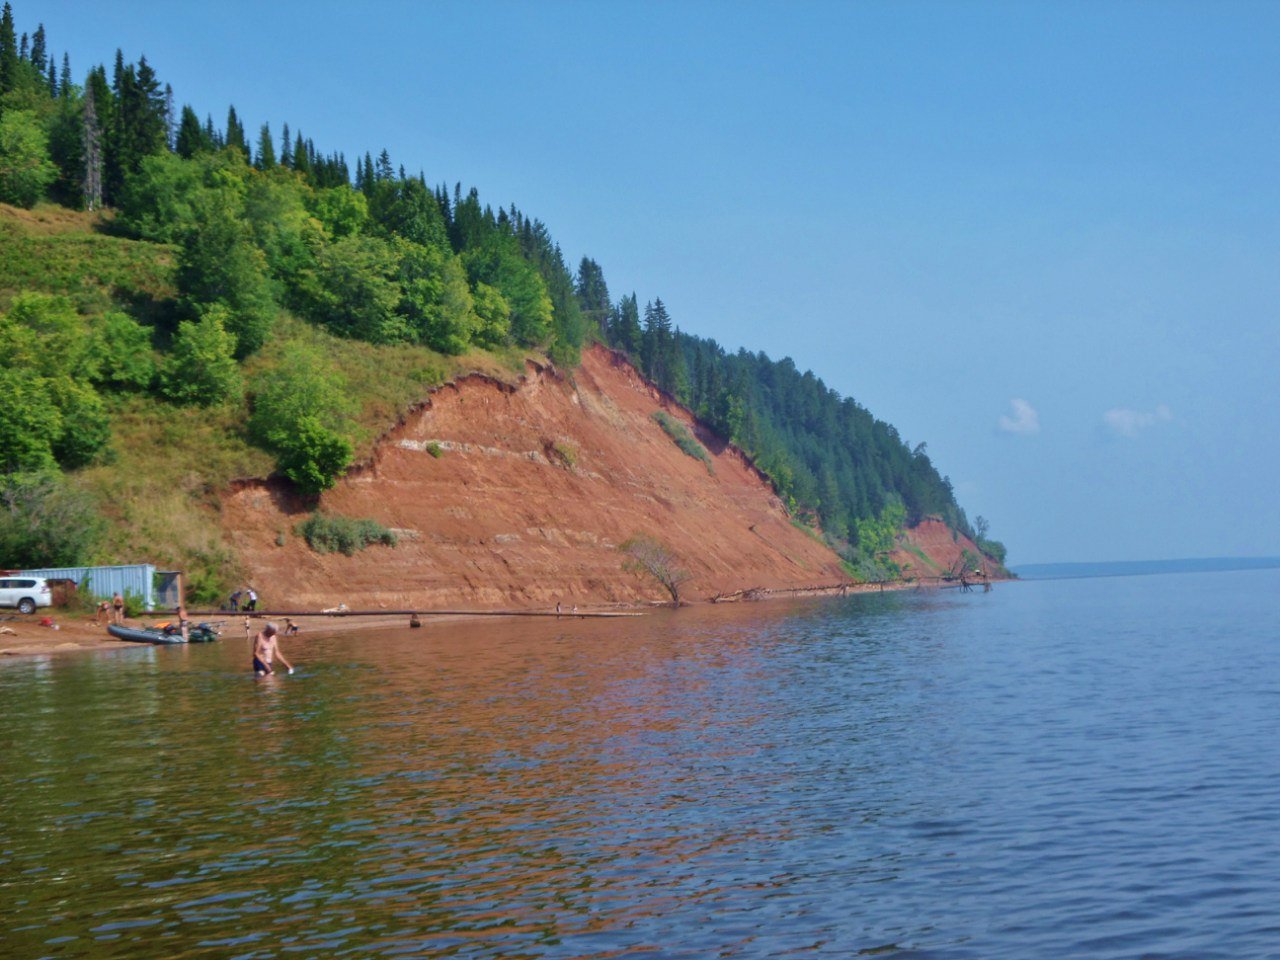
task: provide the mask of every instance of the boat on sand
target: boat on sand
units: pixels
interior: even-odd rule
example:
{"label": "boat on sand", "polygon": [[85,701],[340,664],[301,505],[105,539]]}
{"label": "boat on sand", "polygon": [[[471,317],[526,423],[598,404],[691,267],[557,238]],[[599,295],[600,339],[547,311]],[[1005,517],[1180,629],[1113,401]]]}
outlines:
{"label": "boat on sand", "polygon": [[188,626],[187,639],[184,640],[180,627],[175,622],[147,627],[131,627],[112,624],[107,627],[108,632],[115,638],[126,641],[165,645],[212,642],[219,638],[219,633],[214,627],[206,623],[195,624]]}

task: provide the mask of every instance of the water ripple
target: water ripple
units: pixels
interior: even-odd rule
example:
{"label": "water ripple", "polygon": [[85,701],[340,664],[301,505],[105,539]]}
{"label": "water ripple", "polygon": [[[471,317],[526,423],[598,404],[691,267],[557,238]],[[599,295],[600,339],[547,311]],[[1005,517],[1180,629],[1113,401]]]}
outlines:
{"label": "water ripple", "polygon": [[661,615],[631,623],[454,624],[401,635],[311,640],[289,648],[304,675],[259,682],[245,676],[236,645],[9,665],[0,671],[0,946],[6,956],[615,958],[619,957],[1196,958],[1280,956],[1277,788],[1280,783],[1280,674],[1268,634],[1276,572],[1225,575],[1212,592],[1192,591],[1181,577],[1029,583],[983,595],[909,594]]}

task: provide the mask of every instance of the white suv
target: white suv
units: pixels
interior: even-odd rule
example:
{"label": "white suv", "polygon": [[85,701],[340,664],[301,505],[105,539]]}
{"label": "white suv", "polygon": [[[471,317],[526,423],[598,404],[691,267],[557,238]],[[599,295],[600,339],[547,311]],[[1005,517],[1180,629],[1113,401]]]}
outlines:
{"label": "white suv", "polygon": [[52,605],[51,591],[47,581],[43,578],[7,576],[0,578],[0,607],[16,607],[22,614],[32,614],[39,607],[47,607]]}

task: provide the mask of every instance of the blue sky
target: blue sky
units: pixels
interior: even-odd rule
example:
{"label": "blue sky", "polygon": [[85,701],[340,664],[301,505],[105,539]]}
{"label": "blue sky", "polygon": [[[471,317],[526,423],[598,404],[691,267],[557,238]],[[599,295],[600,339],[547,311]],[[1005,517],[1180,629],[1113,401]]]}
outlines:
{"label": "blue sky", "polygon": [[52,51],[69,51],[77,80],[92,63],[145,55],[179,100],[222,123],[232,102],[251,133],[264,121],[301,130],[324,151],[390,151],[394,162],[435,182],[474,184],[487,202],[516,205],[546,222],[572,263],[587,254],[602,264],[613,295],[661,296],[681,329],[794,360],[928,448],[971,516],[984,514],[1016,563],[1280,554],[1280,416],[1276,408],[1280,344],[1280,122],[1280,5],[1265,3],[376,3],[17,2],[19,31],[44,21]]}

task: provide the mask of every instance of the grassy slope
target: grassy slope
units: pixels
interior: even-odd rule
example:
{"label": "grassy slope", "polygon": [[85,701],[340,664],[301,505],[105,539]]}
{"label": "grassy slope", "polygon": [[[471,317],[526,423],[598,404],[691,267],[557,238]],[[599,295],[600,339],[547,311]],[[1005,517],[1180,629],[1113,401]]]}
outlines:
{"label": "grassy slope", "polygon": [[[217,520],[218,491],[237,478],[267,476],[274,466],[271,455],[251,445],[244,434],[248,403],[211,409],[177,407],[149,395],[104,394],[112,416],[112,443],[99,463],[75,474],[76,479],[97,496],[111,529],[99,562],[150,562],[231,583],[240,577],[232,554],[225,547]],[[15,294],[32,290],[68,296],[84,316],[124,308],[144,322],[171,315],[174,295],[174,248],[104,234],[104,217],[43,204],[30,212],[0,204],[0,310],[6,309]],[[282,312],[269,345],[243,365],[250,394],[291,342],[306,341],[330,356],[346,375],[354,410],[356,459],[369,455],[377,438],[433,385],[473,369],[511,380],[523,372],[525,353],[516,351],[448,357],[414,346],[379,346],[336,338]]]}

